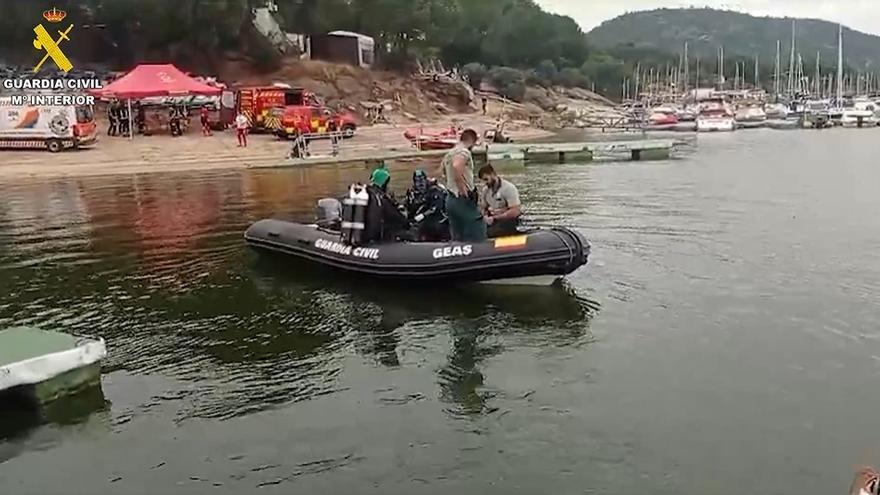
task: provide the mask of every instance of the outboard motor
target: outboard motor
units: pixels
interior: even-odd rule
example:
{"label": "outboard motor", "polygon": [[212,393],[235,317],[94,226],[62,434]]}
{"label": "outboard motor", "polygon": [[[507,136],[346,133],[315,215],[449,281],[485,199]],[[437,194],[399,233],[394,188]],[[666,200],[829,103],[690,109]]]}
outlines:
{"label": "outboard motor", "polygon": [[316,211],[316,223],[322,227],[338,228],[340,225],[342,217],[342,205],[339,200],[332,198],[323,198],[317,202]]}
{"label": "outboard motor", "polygon": [[349,187],[348,195],[343,199],[341,231],[341,239],[344,243],[356,246],[364,244],[364,235],[366,212],[369,201],[369,194],[363,184],[357,183]]}

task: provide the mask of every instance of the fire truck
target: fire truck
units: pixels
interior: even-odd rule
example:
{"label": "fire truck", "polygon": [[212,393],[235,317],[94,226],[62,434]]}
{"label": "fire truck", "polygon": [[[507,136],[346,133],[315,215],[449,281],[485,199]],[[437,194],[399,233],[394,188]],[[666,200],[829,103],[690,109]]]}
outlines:
{"label": "fire truck", "polygon": [[302,134],[318,134],[334,132],[341,132],[343,137],[348,138],[353,136],[357,128],[357,124],[354,116],[348,113],[341,113],[335,114],[329,110],[320,106],[305,105],[301,106],[296,105],[273,110],[270,115],[271,123],[275,135],[283,139],[287,139]]}
{"label": "fire truck", "polygon": [[252,131],[265,131],[269,129],[267,125],[267,118],[273,109],[285,107],[289,105],[304,105],[315,96],[299,88],[292,88],[286,85],[243,87],[235,91],[237,111],[243,113],[249,120]]}
{"label": "fire truck", "polygon": [[[334,114],[325,108],[322,102],[312,93],[303,89],[280,84],[272,86],[248,87],[239,88],[236,92],[237,110],[242,113],[249,119],[252,130],[270,132],[284,138],[303,133],[317,133],[335,131],[344,132],[346,136],[353,136],[357,126],[354,116],[348,114]],[[227,118],[234,119],[234,115]]]}

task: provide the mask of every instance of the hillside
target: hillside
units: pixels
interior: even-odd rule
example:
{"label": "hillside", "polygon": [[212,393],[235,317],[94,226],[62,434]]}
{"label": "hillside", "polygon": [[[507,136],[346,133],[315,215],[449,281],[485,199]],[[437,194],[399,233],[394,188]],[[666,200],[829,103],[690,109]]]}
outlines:
{"label": "hillside", "polygon": [[[430,122],[472,114],[478,117],[480,106],[477,94],[463,81],[445,77],[436,80],[398,72],[364,68],[318,61],[304,61],[293,58],[283,60],[279,69],[267,74],[254,72],[248,64],[239,60],[226,60],[219,72],[220,79],[234,85],[261,85],[281,82],[305,88],[315,93],[330,107],[337,110],[346,110],[358,114],[364,123],[367,119],[366,106],[382,105],[385,113],[392,124],[406,125],[416,122]],[[519,103],[489,95],[488,118],[504,120],[515,125],[555,128],[562,126],[583,126],[587,119],[617,115],[610,101],[592,92],[579,88],[526,86],[523,101]]]}
{"label": "hillside", "polygon": [[[588,38],[594,45],[609,49],[625,46],[636,49],[657,50],[671,54],[679,54],[686,40],[689,44],[689,53],[707,60],[715,60],[718,47],[723,44],[726,56],[753,59],[757,53],[764,64],[769,64],[775,58],[776,42],[781,40],[783,65],[787,64],[791,40],[792,18],[756,17],[742,13],[701,8],[697,9],[662,9],[630,13],[605,22],[588,33]],[[838,24],[814,19],[797,19],[797,51],[802,54],[804,60],[812,64],[818,50],[823,61],[836,61]],[[880,37],[844,28],[844,52],[846,65],[857,70],[876,70],[880,65]]]}

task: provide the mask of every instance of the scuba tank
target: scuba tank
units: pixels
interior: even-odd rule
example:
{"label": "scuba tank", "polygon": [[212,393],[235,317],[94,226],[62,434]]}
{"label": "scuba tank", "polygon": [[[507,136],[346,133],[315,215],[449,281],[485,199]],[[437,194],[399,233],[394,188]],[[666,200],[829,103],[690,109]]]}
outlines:
{"label": "scuba tank", "polygon": [[347,244],[357,246],[363,244],[365,224],[366,212],[369,201],[369,195],[364,184],[356,183],[350,186],[347,196],[343,200],[341,231],[341,241]]}

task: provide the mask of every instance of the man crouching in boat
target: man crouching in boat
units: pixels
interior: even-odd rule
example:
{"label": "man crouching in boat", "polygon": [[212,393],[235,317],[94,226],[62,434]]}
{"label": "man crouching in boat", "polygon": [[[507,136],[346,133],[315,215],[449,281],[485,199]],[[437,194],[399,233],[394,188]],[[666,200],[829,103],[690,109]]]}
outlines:
{"label": "man crouching in boat", "polygon": [[488,237],[498,237],[516,234],[522,211],[518,190],[514,184],[498,176],[493,167],[488,163],[479,170],[478,175],[485,187],[480,201],[484,219],[488,227]]}
{"label": "man crouching in boat", "polygon": [[456,241],[479,242],[486,240],[486,226],[478,206],[478,195],[475,187],[474,164],[472,149],[477,141],[477,133],[472,129],[466,129],[461,133],[460,142],[445,155],[442,161],[442,166],[447,189],[449,194],[446,200],[446,207],[452,240]]}
{"label": "man crouching in boat", "polygon": [[435,179],[430,179],[422,169],[416,169],[413,174],[411,187],[407,190],[404,205],[409,219],[415,228],[414,237],[420,241],[440,242],[449,240],[449,229],[447,224],[445,207],[446,191],[439,185]]}
{"label": "man crouching in boat", "polygon": [[370,199],[367,209],[365,227],[365,240],[369,243],[373,242],[392,241],[407,231],[409,222],[396,201],[388,192],[388,188],[391,177],[390,173],[383,165],[373,171],[367,190]]}

